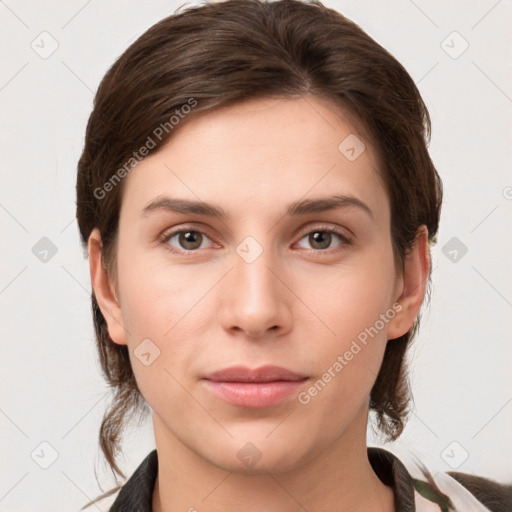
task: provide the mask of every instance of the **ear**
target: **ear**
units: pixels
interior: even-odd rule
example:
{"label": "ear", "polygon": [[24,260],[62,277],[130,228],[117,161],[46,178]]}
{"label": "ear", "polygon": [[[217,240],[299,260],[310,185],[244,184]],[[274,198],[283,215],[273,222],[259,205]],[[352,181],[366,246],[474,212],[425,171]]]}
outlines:
{"label": "ear", "polygon": [[391,340],[399,337],[407,333],[412,327],[416,319],[423,301],[424,297],[431,264],[428,237],[427,226],[423,225],[418,229],[415,241],[410,252],[406,257],[403,274],[400,279],[402,283],[401,290],[397,292],[396,302],[400,304],[401,308],[392,320],[388,323],[387,338]]}
{"label": "ear", "polygon": [[101,235],[98,228],[94,228],[88,239],[88,248],[90,271],[91,284],[100,309],[107,323],[108,330],[111,340],[120,345],[126,345],[126,331],[124,327],[120,304],[116,298],[115,286],[104,265],[102,257],[102,246]]}

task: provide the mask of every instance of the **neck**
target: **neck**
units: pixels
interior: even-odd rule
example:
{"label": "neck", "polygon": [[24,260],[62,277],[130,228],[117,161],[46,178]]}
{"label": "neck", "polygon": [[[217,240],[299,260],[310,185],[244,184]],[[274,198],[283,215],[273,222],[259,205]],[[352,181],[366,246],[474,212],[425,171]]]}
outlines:
{"label": "neck", "polygon": [[374,472],[368,460],[366,442],[366,427],[357,438],[348,430],[333,444],[328,446],[313,459],[297,468],[284,472],[265,471],[259,474],[248,475],[225,470],[213,464],[188,448],[168,431],[158,417],[154,414],[155,439],[158,452],[158,473],[153,495],[153,512],[168,512],[179,510],[194,512],[228,512],[242,510],[246,512],[259,512],[263,510],[278,510],[282,512],[303,512],[307,510],[332,510],[338,512],[377,510],[381,512],[391,512],[395,511],[393,492],[391,488],[383,484]]}

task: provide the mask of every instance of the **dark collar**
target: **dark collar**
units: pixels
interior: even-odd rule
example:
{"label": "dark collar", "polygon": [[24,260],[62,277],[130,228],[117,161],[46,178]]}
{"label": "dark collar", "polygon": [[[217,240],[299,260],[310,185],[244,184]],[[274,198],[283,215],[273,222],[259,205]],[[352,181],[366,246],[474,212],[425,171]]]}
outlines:
{"label": "dark collar", "polygon": [[[158,462],[157,449],[149,453],[121,489],[109,512],[152,512],[152,497],[158,470]],[[414,483],[412,478],[401,461],[395,455],[388,451],[377,447],[368,447],[368,455],[370,463],[381,481],[393,489],[396,508],[396,512],[415,512],[414,497]]]}
{"label": "dark collar", "polygon": [[147,455],[147,456],[137,468],[133,474],[121,489],[109,512],[152,512],[152,497],[155,483],[158,471],[158,461],[157,450],[155,449]]}

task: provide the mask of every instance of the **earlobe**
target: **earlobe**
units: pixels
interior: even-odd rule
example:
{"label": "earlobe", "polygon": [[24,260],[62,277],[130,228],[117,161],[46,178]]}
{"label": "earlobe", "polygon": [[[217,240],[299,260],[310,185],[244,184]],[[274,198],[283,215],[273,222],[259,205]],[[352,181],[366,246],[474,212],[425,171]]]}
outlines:
{"label": "earlobe", "polygon": [[406,256],[402,278],[403,282],[403,287],[400,295],[395,301],[401,305],[400,311],[388,325],[387,334],[387,339],[395,339],[407,333],[413,326],[422,304],[424,297],[430,269],[430,254],[428,240],[428,231],[426,226],[424,224],[418,229],[415,241],[411,250]]}
{"label": "earlobe", "polygon": [[112,341],[120,345],[126,345],[126,332],[123,324],[123,320],[119,303],[115,295],[115,287],[103,263],[102,254],[102,246],[101,235],[98,228],[94,228],[89,237],[88,242],[88,248],[90,272],[91,284],[99,307],[107,323],[109,335]]}

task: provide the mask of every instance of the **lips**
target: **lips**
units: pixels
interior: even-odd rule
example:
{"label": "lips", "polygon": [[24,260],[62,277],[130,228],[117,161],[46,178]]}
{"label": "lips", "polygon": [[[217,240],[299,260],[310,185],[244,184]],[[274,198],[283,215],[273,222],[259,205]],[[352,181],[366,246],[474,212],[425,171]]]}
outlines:
{"label": "lips", "polygon": [[299,391],[303,386],[308,377],[284,368],[272,365],[266,365],[255,369],[242,366],[237,366],[210,373],[204,376],[202,380],[207,391],[213,395],[234,406],[248,408],[267,408],[277,405]]}
{"label": "lips", "polygon": [[203,378],[210,381],[219,382],[259,383],[282,381],[299,381],[308,378],[306,376],[278,366],[272,365],[266,365],[253,369],[243,366],[235,366],[207,374]]}

